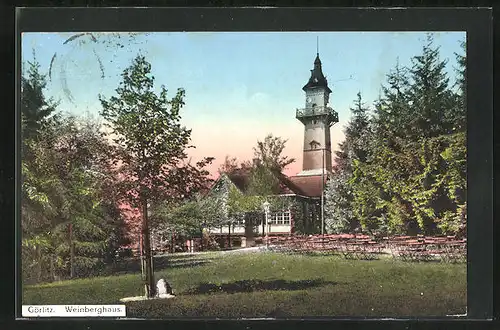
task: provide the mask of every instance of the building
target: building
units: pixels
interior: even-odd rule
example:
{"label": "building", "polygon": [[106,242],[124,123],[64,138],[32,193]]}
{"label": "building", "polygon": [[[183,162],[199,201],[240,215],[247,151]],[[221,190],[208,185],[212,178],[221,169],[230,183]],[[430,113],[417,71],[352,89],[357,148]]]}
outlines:
{"label": "building", "polygon": [[[332,170],[332,155],[330,127],[338,122],[338,114],[328,105],[331,92],[326,78],[322,70],[322,65],[318,52],[309,79],[302,89],[305,93],[305,107],[296,110],[295,117],[304,124],[304,135],[302,171],[294,176],[288,177],[281,173],[274,173],[280,184],[279,197],[294,199],[300,207],[293,210],[287,209],[280,212],[274,212],[268,215],[269,225],[265,226],[265,214],[261,213],[261,224],[253,228],[253,234],[260,236],[268,234],[275,235],[288,235],[294,232],[311,233],[321,232],[322,222],[322,215],[323,193],[328,175]],[[215,183],[213,187],[232,186],[243,192],[247,189],[248,175],[244,170],[229,174],[223,174]],[[215,235],[225,237],[230,241],[235,237],[249,236],[245,226],[244,219],[232,225],[218,228],[211,228],[210,232]]]}

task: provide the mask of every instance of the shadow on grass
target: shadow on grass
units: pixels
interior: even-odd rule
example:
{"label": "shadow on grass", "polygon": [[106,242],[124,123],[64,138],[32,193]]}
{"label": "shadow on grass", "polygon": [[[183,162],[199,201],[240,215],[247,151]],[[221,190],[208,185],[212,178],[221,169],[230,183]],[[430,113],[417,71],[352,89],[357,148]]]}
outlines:
{"label": "shadow on grass", "polygon": [[[201,266],[212,262],[212,260],[207,258],[193,258],[193,256],[183,257],[185,256],[178,256],[174,257],[170,256],[163,256],[159,257],[153,257],[153,266],[155,270],[173,269],[180,268],[189,268]],[[107,271],[110,273],[133,273],[142,271],[141,270],[140,258],[134,258],[121,261],[112,267]]]}
{"label": "shadow on grass", "polygon": [[208,283],[202,283],[197,287],[187,291],[186,294],[190,295],[216,293],[245,293],[259,291],[290,291],[301,290],[323,286],[330,285],[334,285],[339,284],[336,282],[326,281],[319,279],[314,280],[300,280],[296,281],[278,280],[271,280],[267,281],[257,280],[244,280],[227,283],[216,284]]}

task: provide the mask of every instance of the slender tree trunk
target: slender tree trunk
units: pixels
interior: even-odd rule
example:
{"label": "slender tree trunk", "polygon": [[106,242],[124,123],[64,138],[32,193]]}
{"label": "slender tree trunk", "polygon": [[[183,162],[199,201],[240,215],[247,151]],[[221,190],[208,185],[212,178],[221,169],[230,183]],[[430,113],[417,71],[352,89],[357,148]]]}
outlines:
{"label": "slender tree trunk", "polygon": [[200,251],[204,251],[204,246],[203,241],[204,237],[203,228],[201,229],[200,242]]}
{"label": "slender tree trunk", "polygon": [[37,261],[37,274],[36,279],[37,277],[37,282],[38,284],[41,280],[42,274],[42,265],[41,250],[39,246],[35,246],[35,253]]}
{"label": "slender tree trunk", "polygon": [[245,215],[245,238],[247,246],[248,247],[253,246],[254,242],[254,219],[255,215],[253,213],[250,215]]}
{"label": "slender tree trunk", "polygon": [[147,200],[143,198],[142,202],[143,216],[142,230],[143,238],[143,251],[145,259],[145,268],[146,290],[146,295],[149,297],[154,297],[156,293],[156,288],[154,278],[152,261],[151,246],[149,226],[148,220],[147,204]]}
{"label": "slender tree trunk", "polygon": [[266,225],[265,223],[267,219],[266,218],[265,213],[264,216],[262,219],[262,238],[264,238],[265,232],[265,225]]}
{"label": "slender tree trunk", "polygon": [[50,275],[52,279],[52,281],[56,281],[55,269],[54,260],[54,255],[50,254]]}
{"label": "slender tree trunk", "polygon": [[69,237],[70,255],[70,277],[71,279],[74,278],[74,253],[73,234],[72,225],[70,222],[69,227]]}

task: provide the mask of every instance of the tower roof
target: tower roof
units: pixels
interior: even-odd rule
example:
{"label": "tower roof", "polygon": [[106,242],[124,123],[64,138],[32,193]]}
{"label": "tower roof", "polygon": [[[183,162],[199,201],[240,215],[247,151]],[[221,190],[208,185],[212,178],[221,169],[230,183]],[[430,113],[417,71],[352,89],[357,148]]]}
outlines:
{"label": "tower roof", "polygon": [[319,57],[319,53],[318,52],[314,62],[314,68],[311,72],[311,77],[310,77],[308,82],[307,83],[303,88],[304,91],[309,90],[307,89],[324,88],[330,93],[331,93],[327,80],[322,71],[322,65],[321,61]]}

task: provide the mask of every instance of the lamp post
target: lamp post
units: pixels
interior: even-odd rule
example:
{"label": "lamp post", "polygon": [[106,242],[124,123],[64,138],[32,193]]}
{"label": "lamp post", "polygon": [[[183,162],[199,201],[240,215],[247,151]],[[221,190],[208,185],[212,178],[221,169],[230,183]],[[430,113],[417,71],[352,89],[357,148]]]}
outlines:
{"label": "lamp post", "polygon": [[263,203],[263,207],[265,212],[265,221],[267,228],[265,235],[266,239],[266,247],[269,247],[269,235],[268,235],[270,230],[269,229],[269,218],[270,204],[267,200]]}

